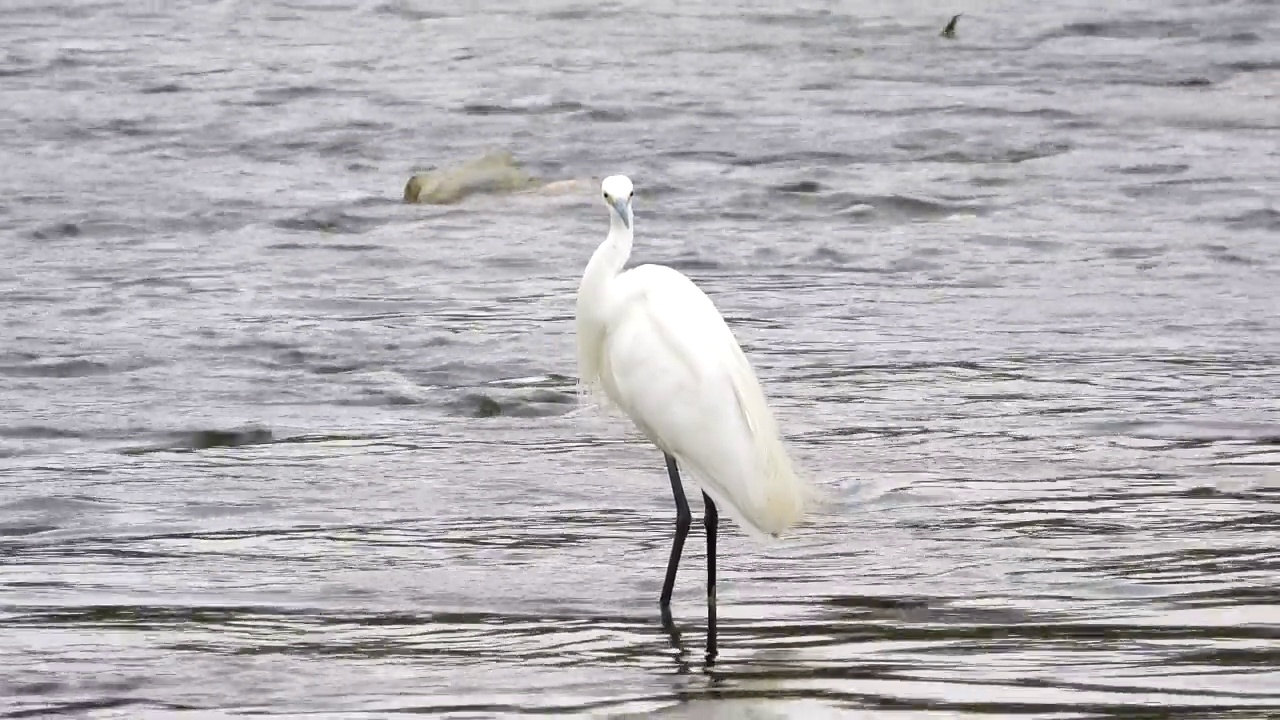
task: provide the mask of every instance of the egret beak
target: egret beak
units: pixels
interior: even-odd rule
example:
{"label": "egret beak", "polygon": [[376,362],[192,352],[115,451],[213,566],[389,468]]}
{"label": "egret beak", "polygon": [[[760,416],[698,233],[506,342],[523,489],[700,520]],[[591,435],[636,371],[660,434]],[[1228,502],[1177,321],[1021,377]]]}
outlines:
{"label": "egret beak", "polygon": [[625,227],[631,229],[631,216],[629,210],[629,198],[618,198],[611,201],[614,209],[623,222]]}

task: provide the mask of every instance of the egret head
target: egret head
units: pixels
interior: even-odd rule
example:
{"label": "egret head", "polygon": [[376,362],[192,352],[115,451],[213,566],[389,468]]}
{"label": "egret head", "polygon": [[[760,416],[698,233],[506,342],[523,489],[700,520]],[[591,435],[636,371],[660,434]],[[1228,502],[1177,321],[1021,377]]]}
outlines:
{"label": "egret head", "polygon": [[611,213],[627,228],[631,228],[633,219],[631,207],[631,200],[633,193],[633,186],[629,178],[624,175],[615,175],[606,178],[602,184],[603,198],[605,203],[610,209]]}

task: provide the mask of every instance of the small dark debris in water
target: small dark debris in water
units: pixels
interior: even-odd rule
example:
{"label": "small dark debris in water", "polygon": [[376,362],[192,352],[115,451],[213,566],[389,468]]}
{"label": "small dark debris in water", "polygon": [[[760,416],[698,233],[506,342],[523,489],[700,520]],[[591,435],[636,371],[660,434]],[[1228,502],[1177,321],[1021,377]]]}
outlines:
{"label": "small dark debris in water", "polygon": [[148,87],[140,91],[144,94],[166,94],[182,92],[186,89],[182,86],[175,83],[164,84]]}
{"label": "small dark debris in water", "polygon": [[274,440],[273,433],[267,428],[250,428],[243,430],[203,430],[177,435],[172,442],[160,446],[129,448],[121,452],[127,455],[138,455],[168,451],[195,451],[221,447],[236,447],[269,443]]}
{"label": "small dark debris in water", "polygon": [[79,237],[82,233],[80,226],[74,223],[67,222],[54,224],[35,230],[32,234],[33,239],[56,239],[74,237]]}
{"label": "small dark debris in water", "polygon": [[815,181],[809,180],[797,181],[799,182],[787,183],[776,187],[779,192],[788,193],[803,193],[810,194],[820,192],[822,186]]}
{"label": "small dark debris in water", "polygon": [[1140,164],[1119,168],[1117,172],[1128,175],[1144,175],[1177,174],[1187,171],[1191,167],[1187,164],[1179,163],[1169,163],[1165,164],[1155,163],[1150,163],[1146,164]]}
{"label": "small dark debris in water", "polygon": [[1210,498],[1220,496],[1224,494],[1221,490],[1211,486],[1199,486],[1185,489],[1184,496],[1192,498]]}
{"label": "small dark debris in water", "polygon": [[191,449],[207,449],[215,447],[235,447],[244,445],[259,444],[270,442],[274,437],[269,429],[256,428],[242,431],[228,431],[212,430],[198,431],[191,434],[188,444]]}
{"label": "small dark debris in water", "polygon": [[502,407],[498,402],[488,397],[480,397],[478,404],[475,410],[475,416],[480,418],[495,417],[502,414]]}
{"label": "small dark debris in water", "polygon": [[961,15],[959,14],[953,16],[949,22],[941,32],[940,35],[945,38],[952,39],[956,38],[956,28],[958,20]]}

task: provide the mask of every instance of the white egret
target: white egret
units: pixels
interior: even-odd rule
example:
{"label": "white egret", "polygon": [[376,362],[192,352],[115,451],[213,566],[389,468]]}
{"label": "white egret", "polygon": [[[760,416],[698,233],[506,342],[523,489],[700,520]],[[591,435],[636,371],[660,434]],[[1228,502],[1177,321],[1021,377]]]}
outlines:
{"label": "white egret", "polygon": [[678,564],[691,519],[678,468],[689,472],[703,493],[707,542],[707,600],[713,628],[715,607],[715,543],[720,507],[748,533],[758,538],[779,535],[802,519],[811,493],[807,484],[795,472],[757,377],[736,339],[709,297],[678,270],[658,265],[641,265],[622,272],[633,243],[632,182],[624,175],[613,175],[602,182],[603,197],[611,218],[609,234],[592,256],[581,279],[576,302],[576,327],[579,379],[587,392],[602,391],[663,454],[677,508],[676,532],[659,603],[667,620]]}

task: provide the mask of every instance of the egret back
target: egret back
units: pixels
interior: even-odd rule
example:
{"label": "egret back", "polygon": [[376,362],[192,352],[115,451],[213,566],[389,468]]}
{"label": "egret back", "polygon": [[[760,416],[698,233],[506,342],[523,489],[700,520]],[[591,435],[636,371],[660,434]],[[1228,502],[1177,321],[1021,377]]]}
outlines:
{"label": "egret back", "polygon": [[643,265],[618,275],[611,287],[600,339],[599,383],[609,397],[657,447],[674,456],[706,493],[747,531],[756,536],[777,536],[802,519],[809,494],[807,485],[795,472],[764,394],[751,365],[713,302],[683,274],[665,266]]}

